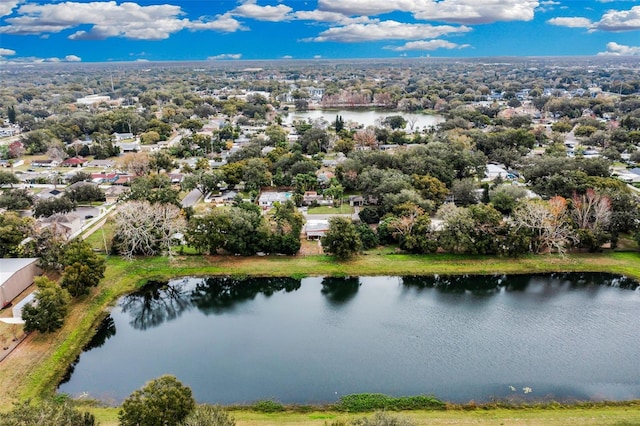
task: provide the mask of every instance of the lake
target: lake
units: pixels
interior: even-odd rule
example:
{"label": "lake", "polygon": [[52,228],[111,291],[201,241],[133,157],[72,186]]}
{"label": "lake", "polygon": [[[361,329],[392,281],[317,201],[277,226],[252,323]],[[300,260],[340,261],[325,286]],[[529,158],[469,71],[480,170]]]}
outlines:
{"label": "lake", "polygon": [[[420,130],[429,129],[445,121],[444,117],[440,115],[432,115],[394,111],[366,110],[354,109],[356,110],[311,110],[303,112],[293,112],[284,117],[283,123],[291,124],[295,120],[312,120],[323,119],[330,124],[334,122],[337,116],[341,116],[346,124],[352,122],[360,124],[365,127],[378,125],[378,121],[390,116],[399,115],[403,116],[407,121],[412,120],[414,124],[413,130]],[[405,131],[411,131],[410,127],[408,122]]]}
{"label": "lake", "polygon": [[444,400],[459,402],[499,399],[623,400],[640,398],[640,290],[635,280],[606,274],[549,274],[544,275],[323,278],[185,278],[149,285],[145,290],[122,298],[69,372],[58,391],[76,396],[83,394],[115,405],[148,381],[163,374],[172,374],[192,389],[198,402],[229,404],[274,399],[284,403],[331,403],[344,394],[371,392],[399,395],[432,394]]}

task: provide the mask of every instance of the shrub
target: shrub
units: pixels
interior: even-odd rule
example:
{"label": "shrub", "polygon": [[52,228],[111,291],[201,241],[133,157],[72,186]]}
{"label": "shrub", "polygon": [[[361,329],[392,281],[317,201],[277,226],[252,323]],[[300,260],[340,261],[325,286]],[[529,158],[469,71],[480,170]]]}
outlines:
{"label": "shrub", "polygon": [[336,410],[354,412],[362,412],[380,410],[395,410],[393,411],[406,410],[435,409],[443,409],[445,405],[442,401],[432,396],[420,395],[416,396],[394,397],[382,394],[363,393],[361,394],[344,395],[335,406]]}
{"label": "shrub", "polygon": [[258,401],[254,403],[251,407],[252,410],[264,413],[269,413],[280,412],[285,410],[284,406],[280,403],[276,401],[270,400],[261,400],[263,401]]}
{"label": "shrub", "polygon": [[182,426],[235,426],[236,424],[235,419],[220,407],[219,406],[203,405],[198,405],[193,412],[188,415],[181,425]]}

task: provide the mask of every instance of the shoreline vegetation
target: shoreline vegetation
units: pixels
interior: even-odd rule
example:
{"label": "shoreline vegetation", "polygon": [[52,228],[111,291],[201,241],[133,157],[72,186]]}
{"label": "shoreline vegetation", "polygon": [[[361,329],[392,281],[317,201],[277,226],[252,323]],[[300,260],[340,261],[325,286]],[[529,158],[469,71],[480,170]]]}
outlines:
{"label": "shoreline vegetation", "polygon": [[[184,256],[143,258],[130,261],[108,256],[105,277],[98,287],[74,305],[63,328],[51,335],[31,334],[0,365],[0,412],[10,410],[12,402],[54,396],[57,385],[70,365],[81,352],[110,308],[119,297],[140,288],[150,280],[166,280],[181,276],[227,275],[240,277],[249,276],[290,276],[296,278],[311,276],[345,276],[463,274],[508,274],[574,272],[605,272],[623,275],[640,280],[640,252],[611,252],[602,254],[574,253],[563,256],[555,255],[531,255],[514,258],[441,254],[425,255],[394,254],[385,252],[371,251],[346,262],[338,262],[332,257],[323,255],[246,257],[230,256]],[[640,420],[640,401],[621,402],[578,402],[566,405],[548,401],[537,405],[501,403],[485,404],[445,404],[445,410],[458,411],[458,420],[464,419],[468,411],[480,410],[493,413],[492,423],[502,418],[510,425],[509,417],[521,417],[521,410],[540,414],[541,419],[547,417],[546,410],[555,411],[559,408],[573,420],[561,415],[560,420],[555,423],[549,419],[526,421],[522,424],[639,424]],[[272,424],[323,424],[340,415],[333,413],[319,415],[302,414],[292,406],[285,406],[273,413],[257,413],[249,407],[231,407],[239,424],[265,425]],[[117,424],[117,408],[91,407],[101,424]],[[412,412],[419,424],[429,417],[428,424],[443,424],[448,415],[419,414]],[[319,411],[318,406],[301,410]],[[606,420],[617,419],[618,423]]]}

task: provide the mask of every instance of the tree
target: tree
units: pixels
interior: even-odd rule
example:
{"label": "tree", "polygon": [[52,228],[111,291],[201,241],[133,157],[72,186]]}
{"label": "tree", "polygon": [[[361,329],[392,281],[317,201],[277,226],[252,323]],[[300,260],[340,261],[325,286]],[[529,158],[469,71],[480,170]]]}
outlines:
{"label": "tree", "polygon": [[37,277],[34,281],[38,289],[35,295],[34,302],[24,306],[22,313],[22,317],[25,322],[25,332],[38,331],[42,333],[47,333],[55,331],[62,327],[65,318],[67,314],[70,301],[70,297],[68,292],[56,283],[45,277]]}
{"label": "tree", "polygon": [[217,170],[209,172],[203,170],[199,170],[192,174],[185,176],[182,185],[183,189],[189,191],[193,189],[198,189],[200,193],[204,196],[211,192],[218,192],[219,188],[218,185],[224,182],[224,172]]}
{"label": "tree", "polygon": [[200,252],[204,252],[211,255],[216,254],[218,250],[224,247],[226,240],[226,233],[230,226],[230,216],[227,212],[223,212],[218,209],[213,209],[213,211],[203,216],[195,216],[190,219],[186,234],[186,239],[189,245],[193,247]]}
{"label": "tree", "polygon": [[93,183],[87,182],[82,183],[78,183],[66,189],[65,193],[70,200],[75,203],[80,202],[84,202],[105,201],[105,194],[103,190],[97,185]]}
{"label": "tree", "polygon": [[60,213],[65,214],[75,210],[76,204],[69,196],[63,196],[61,197],[54,197],[38,201],[35,205],[33,216],[37,218],[44,217],[48,217]]}
{"label": "tree", "polygon": [[582,246],[586,246],[592,251],[597,250],[608,238],[607,231],[612,215],[611,201],[609,197],[599,194],[592,189],[588,189],[584,195],[573,194],[572,202],[571,215],[578,229],[578,237]]}
{"label": "tree", "polygon": [[61,281],[61,286],[69,291],[73,298],[88,293],[90,287],[94,287],[98,285],[100,281],[104,276],[105,266],[105,261],[94,252],[89,244],[82,240],[77,239],[70,242],[63,248],[63,253],[61,262],[64,269]]}
{"label": "tree", "polygon": [[459,206],[466,206],[477,203],[478,201],[475,191],[475,186],[474,182],[470,179],[464,179],[462,180],[457,180],[453,182],[451,190],[451,194],[453,197],[454,203]]}
{"label": "tree", "polygon": [[15,107],[16,106],[12,105],[8,107],[7,108],[7,115],[8,119],[11,124],[15,124],[16,122],[16,118],[17,114],[16,113]]}
{"label": "tree", "polygon": [[123,156],[119,161],[120,165],[128,172],[136,176],[141,176],[149,174],[151,167],[151,157],[147,153],[143,152],[137,153],[129,153]]}
{"label": "tree", "polygon": [[156,131],[151,130],[140,135],[140,140],[143,145],[149,145],[157,143],[160,139],[160,134]]}
{"label": "tree", "polygon": [[430,219],[423,209],[410,201],[396,207],[397,211],[401,212],[399,216],[392,219],[388,222],[388,227],[395,239],[403,250],[418,253],[426,253],[433,252],[437,249],[437,245],[431,235],[430,223]]}
{"label": "tree", "polygon": [[167,175],[163,174],[153,174],[155,175],[136,177],[131,183],[131,189],[129,193],[125,195],[121,201],[146,200],[152,204],[161,203],[169,203],[180,207],[179,191],[172,187],[171,181]]}
{"label": "tree", "polygon": [[174,235],[183,232],[186,227],[186,222],[179,208],[173,204],[161,203],[152,204],[147,201],[129,201],[120,207],[115,218],[115,235],[113,245],[116,251],[124,257],[130,259],[135,255],[142,255],[151,256],[166,252],[171,256]]}
{"label": "tree", "polygon": [[345,260],[349,259],[361,251],[362,247],[362,243],[356,228],[352,221],[348,218],[337,216],[329,219],[329,229],[321,240],[322,247],[325,253],[333,255],[340,260]]}
{"label": "tree", "polygon": [[0,207],[9,210],[25,210],[31,208],[34,202],[34,198],[31,194],[28,189],[13,189],[11,190],[5,190],[0,196]]}
{"label": "tree", "polygon": [[194,411],[190,413],[187,417],[179,426],[235,426],[236,424],[235,419],[227,412],[220,407],[203,404],[196,407]]}
{"label": "tree", "polygon": [[1,214],[0,215],[0,257],[18,257],[20,253],[20,244],[28,237],[34,234],[33,219],[28,217],[20,217],[17,213],[11,212],[6,212]]}
{"label": "tree", "polygon": [[396,115],[387,117],[383,120],[383,124],[388,126],[392,129],[396,130],[397,129],[404,129],[407,123],[405,119],[401,116],[399,115]]}
{"label": "tree", "polygon": [[95,419],[93,415],[87,412],[80,412],[74,408],[72,403],[68,398],[60,399],[39,401],[35,404],[28,400],[15,404],[11,411],[4,413],[0,418],[0,426],[46,426],[53,425],[76,426],[92,426],[96,425]]}
{"label": "tree", "polygon": [[272,176],[268,169],[267,164],[261,159],[257,158],[253,158],[248,160],[243,170],[243,179],[245,183],[245,188],[248,190],[258,190],[262,187],[271,185]]}
{"label": "tree", "polygon": [[513,223],[516,230],[523,230],[531,236],[531,245],[530,250],[535,253],[540,253],[552,251],[564,254],[568,248],[576,239],[575,233],[569,225],[567,215],[567,204],[565,199],[561,197],[553,197],[549,201],[535,200],[527,200],[522,202],[516,207],[512,216]]}
{"label": "tree", "polygon": [[176,165],[172,159],[168,154],[163,151],[158,151],[151,154],[150,163],[150,168],[154,170],[158,173],[162,170],[170,171]]}
{"label": "tree", "polygon": [[119,415],[120,426],[169,426],[180,424],[195,409],[195,401],[190,388],[184,385],[173,376],[165,375],[151,381],[140,389],[135,391],[123,401]]}
{"label": "tree", "polygon": [[191,133],[195,133],[201,130],[203,126],[203,124],[200,120],[194,119],[188,119],[183,121],[180,125],[181,128],[188,129]]}

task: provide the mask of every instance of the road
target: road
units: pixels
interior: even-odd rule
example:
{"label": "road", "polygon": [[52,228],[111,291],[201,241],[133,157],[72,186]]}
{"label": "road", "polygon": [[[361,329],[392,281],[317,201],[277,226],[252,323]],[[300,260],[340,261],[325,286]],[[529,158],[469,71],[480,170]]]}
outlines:
{"label": "road", "polygon": [[181,202],[181,204],[183,208],[188,207],[193,207],[199,200],[202,196],[201,192],[197,189],[193,190],[187,194]]}

